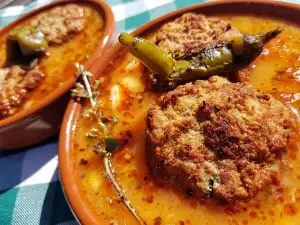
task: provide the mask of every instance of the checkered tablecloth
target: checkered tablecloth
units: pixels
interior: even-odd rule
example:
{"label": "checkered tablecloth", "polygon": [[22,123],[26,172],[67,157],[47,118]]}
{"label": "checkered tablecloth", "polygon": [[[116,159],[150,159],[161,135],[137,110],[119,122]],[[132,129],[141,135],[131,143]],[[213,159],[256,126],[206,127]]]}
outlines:
{"label": "checkered tablecloth", "polygon": [[[54,138],[38,146],[24,150],[15,152],[0,152],[0,225],[48,225],[52,224],[69,225],[78,224],[75,220],[67,204],[62,191],[58,175],[57,138]],[[129,31],[157,17],[174,10],[190,5],[206,1],[204,0],[107,0],[114,12],[118,31]],[[36,0],[25,6],[19,5],[6,8],[0,10],[0,26],[1,28],[20,16],[38,7],[54,0]],[[292,2],[300,4],[300,0],[289,0]]]}

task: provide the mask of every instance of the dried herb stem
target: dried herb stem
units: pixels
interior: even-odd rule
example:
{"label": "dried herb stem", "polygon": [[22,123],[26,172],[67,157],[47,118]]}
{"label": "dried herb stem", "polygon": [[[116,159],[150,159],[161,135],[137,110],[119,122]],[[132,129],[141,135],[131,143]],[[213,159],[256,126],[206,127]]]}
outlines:
{"label": "dried herb stem", "polygon": [[90,102],[93,108],[94,107],[96,106],[96,101],[94,100],[90,85],[87,77],[83,72],[82,76],[85,87],[89,97]]}
{"label": "dried herb stem", "polygon": [[[77,68],[79,76],[81,76],[84,84],[84,88],[86,92],[90,102],[93,110],[96,110],[97,103],[96,99],[99,94],[98,92],[95,96],[95,94],[100,83],[100,81],[95,81],[95,84],[93,92],[92,91],[92,90],[88,77],[93,77],[93,74],[86,70],[83,65],[79,64],[80,63],[75,63],[75,67]],[[98,124],[101,128],[106,135],[108,132],[108,131],[104,123],[100,120],[98,120]]]}
{"label": "dried herb stem", "polygon": [[[99,140],[104,140],[105,144],[105,149],[95,150],[93,151],[102,156],[103,156],[103,160],[104,164],[106,177],[109,179],[118,194],[118,196],[122,202],[141,225],[147,225],[131,205],[129,200],[125,196],[122,190],[114,177],[111,158],[112,154],[112,151],[119,149],[120,145],[117,141],[111,138],[102,139],[108,134],[108,130],[104,123],[102,122],[102,118],[98,117],[103,115],[97,111],[97,104],[99,105],[97,101],[97,97],[100,93],[96,91],[101,81],[96,81],[92,91],[92,89],[88,77],[92,77],[94,75],[85,69],[83,65],[76,63],[75,65],[78,71],[78,76],[82,76],[83,84],[77,83],[76,87],[82,90],[72,89],[72,96],[82,97],[89,98],[92,108],[85,112],[85,117],[89,117],[93,114],[97,119],[97,123],[102,130],[101,138]],[[86,133],[86,137],[91,138],[99,138],[99,132],[97,135],[98,129],[92,127],[91,132]],[[115,117],[112,121],[116,123]]]}
{"label": "dried herb stem", "polygon": [[75,67],[76,67],[78,71],[78,75],[82,77],[84,84],[84,86],[88,94],[88,96],[92,106],[94,107],[96,106],[96,102],[93,97],[93,95],[90,84],[88,78],[88,76],[92,77],[94,75],[92,74],[84,68],[84,66],[78,63],[75,63]]}
{"label": "dried herb stem", "polygon": [[141,225],[146,225],[146,222],[140,217],[136,211],[131,205],[129,200],[124,195],[122,190],[115,179],[113,173],[113,171],[111,159],[111,153],[108,153],[108,152],[104,155],[104,159],[103,160],[107,178],[110,180],[120,199],[127,208],[136,219]]}

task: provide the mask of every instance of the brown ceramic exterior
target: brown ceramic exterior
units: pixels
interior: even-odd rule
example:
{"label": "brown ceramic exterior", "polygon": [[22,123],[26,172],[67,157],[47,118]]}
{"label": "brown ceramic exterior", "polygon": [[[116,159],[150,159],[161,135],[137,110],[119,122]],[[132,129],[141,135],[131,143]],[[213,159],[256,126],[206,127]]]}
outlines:
{"label": "brown ceramic exterior", "polygon": [[[64,83],[65,84],[52,93],[44,100],[28,109],[0,121],[0,150],[6,150],[27,147],[31,145],[36,144],[54,135],[58,134],[65,109],[69,99],[69,89],[74,85],[76,81],[74,77],[72,77]],[[113,14],[110,7],[103,0],[59,0],[61,1],[56,1],[33,11],[23,16],[2,29],[0,32],[0,36],[7,31],[12,29],[19,23],[27,18],[39,13],[52,7],[68,3],[76,2],[77,3],[82,2],[90,4],[102,14],[105,22],[105,27],[103,35],[103,39],[99,41],[99,44],[85,66],[88,67],[101,56],[103,52],[109,48],[113,39],[115,32],[115,23]]]}
{"label": "brown ceramic exterior", "polygon": [[[88,225],[107,225],[102,216],[97,214],[80,190],[80,184],[76,173],[74,161],[74,148],[76,123],[79,117],[81,108],[80,102],[71,100],[67,108],[64,118],[60,134],[59,147],[59,165],[62,184],[68,201],[76,217],[81,224]],[[263,15],[300,24],[300,5],[297,5],[289,3],[261,0],[253,0],[249,1],[241,0],[219,0],[200,4],[184,8],[167,14],[152,21],[135,30],[133,33],[140,36],[152,31],[160,25],[186,12],[192,11],[195,12],[200,12],[207,15],[230,14],[248,14]],[[90,67],[90,71],[96,76],[100,74],[108,65],[122,50],[121,44],[117,44],[100,59]]]}

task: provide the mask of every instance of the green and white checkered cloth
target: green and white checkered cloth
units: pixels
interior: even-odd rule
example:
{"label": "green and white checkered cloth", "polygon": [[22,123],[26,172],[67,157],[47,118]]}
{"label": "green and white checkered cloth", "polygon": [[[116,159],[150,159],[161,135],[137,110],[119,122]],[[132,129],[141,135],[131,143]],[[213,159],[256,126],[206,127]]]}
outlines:
{"label": "green and white checkered cloth", "polygon": [[[63,194],[58,175],[57,137],[38,146],[18,152],[0,152],[0,225],[6,225],[10,224],[15,225],[75,225],[79,224],[75,220],[68,206]],[[107,0],[108,4],[112,7],[117,24],[117,31],[130,31],[153,19],[176,9],[205,1],[206,0]],[[0,27],[2,27],[24,14],[54,0],[36,0],[24,7],[23,5],[0,9]],[[300,0],[291,0],[289,2],[300,3]]]}

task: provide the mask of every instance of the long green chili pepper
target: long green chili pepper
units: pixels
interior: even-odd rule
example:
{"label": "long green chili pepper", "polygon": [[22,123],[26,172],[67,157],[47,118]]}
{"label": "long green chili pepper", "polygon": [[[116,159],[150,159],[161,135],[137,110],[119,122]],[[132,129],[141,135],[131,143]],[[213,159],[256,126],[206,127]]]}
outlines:
{"label": "long green chili pepper", "polygon": [[156,46],[155,44],[145,39],[137,37],[135,37],[132,35],[125,33],[121,33],[119,37],[119,41],[125,46],[126,46],[131,53],[142,61],[145,65],[151,69],[154,73],[162,75],[168,75],[172,73],[173,60],[172,55]]}
{"label": "long green chili pepper", "polygon": [[24,26],[26,27],[17,28],[9,32],[9,33],[6,39],[7,57],[9,59],[16,59],[20,58],[20,56],[26,57],[31,56],[38,56],[42,54],[47,50],[48,44],[42,32],[31,26]]}
{"label": "long green chili pepper", "polygon": [[142,38],[134,37],[133,35],[125,33],[121,33],[119,37],[119,42],[125,46],[132,54],[138,58],[159,77],[159,85],[163,86],[167,85],[171,82],[176,83],[185,82],[203,78],[218,74],[218,75],[231,72],[235,72],[247,65],[262,51],[264,45],[271,39],[278,35],[282,31],[278,30],[274,30],[266,33],[254,35],[248,35],[237,37],[231,37],[226,41],[203,49],[197,53],[187,54],[180,54],[180,58],[172,56],[172,54],[161,49],[153,43]]}

